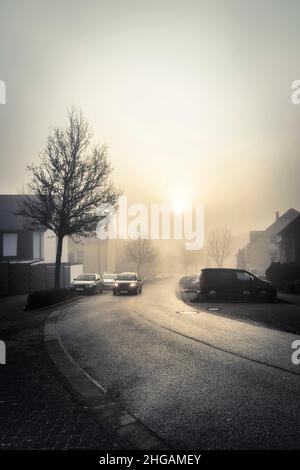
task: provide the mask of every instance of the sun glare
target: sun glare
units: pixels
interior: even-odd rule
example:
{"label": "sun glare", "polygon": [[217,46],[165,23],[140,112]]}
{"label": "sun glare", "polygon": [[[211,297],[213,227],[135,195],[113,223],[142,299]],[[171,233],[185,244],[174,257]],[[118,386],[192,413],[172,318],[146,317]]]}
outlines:
{"label": "sun glare", "polygon": [[173,202],[172,207],[173,212],[179,214],[183,212],[184,208],[184,204],[182,200],[177,200]]}

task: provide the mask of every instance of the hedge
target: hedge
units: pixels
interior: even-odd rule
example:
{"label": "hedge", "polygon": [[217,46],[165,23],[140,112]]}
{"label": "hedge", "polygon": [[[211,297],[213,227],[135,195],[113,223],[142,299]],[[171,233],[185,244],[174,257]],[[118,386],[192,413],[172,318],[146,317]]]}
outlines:
{"label": "hedge", "polygon": [[39,308],[54,304],[64,300],[70,296],[70,292],[69,289],[61,288],[53,288],[55,289],[35,291],[29,294],[27,298],[26,310]]}
{"label": "hedge", "polygon": [[300,263],[287,263],[273,262],[266,271],[267,278],[276,288],[280,290],[284,290],[287,292],[295,292],[298,290],[300,277]]}

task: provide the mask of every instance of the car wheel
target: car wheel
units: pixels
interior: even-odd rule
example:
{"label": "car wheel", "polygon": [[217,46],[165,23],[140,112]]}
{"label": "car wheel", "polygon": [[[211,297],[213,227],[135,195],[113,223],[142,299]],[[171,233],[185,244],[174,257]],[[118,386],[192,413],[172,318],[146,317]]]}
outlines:
{"label": "car wheel", "polygon": [[117,295],[117,292],[113,291],[113,294],[114,296]]}

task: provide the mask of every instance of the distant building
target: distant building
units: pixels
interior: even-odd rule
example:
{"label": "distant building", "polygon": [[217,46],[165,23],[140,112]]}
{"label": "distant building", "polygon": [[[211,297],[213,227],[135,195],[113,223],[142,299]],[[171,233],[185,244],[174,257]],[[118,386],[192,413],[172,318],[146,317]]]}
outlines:
{"label": "distant building", "polygon": [[300,215],[299,215],[278,233],[278,242],[280,255],[280,259],[279,259],[281,263],[288,263],[293,262],[300,263]]}
{"label": "distant building", "polygon": [[[128,259],[126,246],[127,240],[119,239],[115,239],[101,240],[94,236],[89,238],[82,238],[77,242],[70,240],[69,243],[69,260],[72,262],[77,262],[82,263],[84,272],[115,273],[126,271],[135,271],[137,268],[136,263]],[[156,274],[156,259],[155,261],[142,265],[142,275],[147,277],[148,276]],[[173,273],[175,268],[171,266],[171,260],[168,260],[167,267],[163,269],[165,270],[169,273],[170,269]],[[162,266],[159,268],[163,270]],[[154,241],[154,246],[156,246]]]}
{"label": "distant building", "polygon": [[83,238],[76,242],[70,240],[69,245],[69,261],[82,263],[84,272],[116,272],[116,248],[117,240],[101,240],[96,237],[92,237],[88,238]]}
{"label": "distant building", "polygon": [[271,263],[272,262],[280,261],[280,247],[278,243],[278,237],[280,232],[299,216],[299,212],[296,210],[291,208],[281,216],[276,212],[276,219],[274,223],[264,231],[251,231],[249,235],[249,243],[243,248],[238,251],[237,256],[237,267],[240,269],[245,269],[258,276],[264,277],[266,270]]}

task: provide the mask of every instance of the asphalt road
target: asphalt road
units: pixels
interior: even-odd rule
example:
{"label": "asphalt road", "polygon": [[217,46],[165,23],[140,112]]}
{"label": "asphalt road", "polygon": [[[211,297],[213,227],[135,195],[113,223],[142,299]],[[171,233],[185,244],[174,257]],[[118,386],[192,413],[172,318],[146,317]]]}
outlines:
{"label": "asphalt road", "polygon": [[[143,294],[136,296],[113,296],[108,292],[98,296],[86,297],[64,308],[59,318],[58,331],[65,346],[74,359],[95,379],[107,389],[109,394],[127,410],[145,424],[174,449],[266,449],[300,448],[300,367],[291,363],[291,343],[300,337],[293,334],[213,314],[200,305],[189,306],[177,297],[175,281],[168,280],[145,286]],[[279,306],[254,304],[246,308],[273,310]],[[283,304],[285,311],[299,308]]]}

